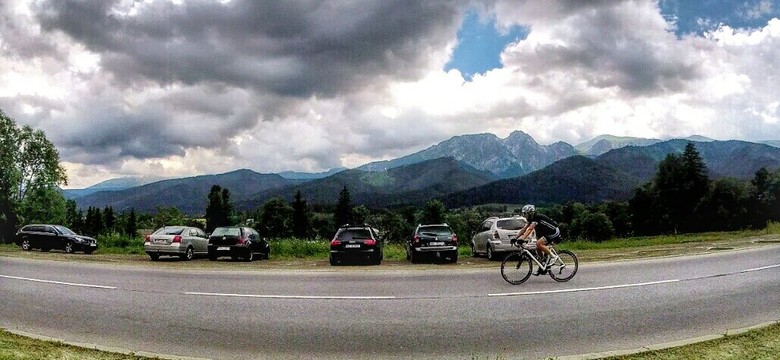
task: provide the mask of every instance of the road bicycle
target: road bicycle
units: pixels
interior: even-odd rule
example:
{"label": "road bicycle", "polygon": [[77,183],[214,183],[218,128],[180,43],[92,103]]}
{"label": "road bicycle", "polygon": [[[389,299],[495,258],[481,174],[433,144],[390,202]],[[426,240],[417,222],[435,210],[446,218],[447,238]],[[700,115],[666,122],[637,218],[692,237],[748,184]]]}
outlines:
{"label": "road bicycle", "polygon": [[[536,241],[519,241],[513,244],[520,248],[520,251],[512,253],[505,257],[501,264],[501,274],[504,279],[511,284],[516,285],[523,283],[530,278],[535,264],[538,269],[544,269],[546,261],[546,255],[541,251],[537,251]],[[553,254],[559,257],[550,267],[547,271],[552,279],[558,282],[565,282],[573,278],[577,272],[578,268],[578,260],[575,254],[568,250],[563,250],[557,251],[552,243],[547,246]],[[542,275],[546,272],[542,271]]]}

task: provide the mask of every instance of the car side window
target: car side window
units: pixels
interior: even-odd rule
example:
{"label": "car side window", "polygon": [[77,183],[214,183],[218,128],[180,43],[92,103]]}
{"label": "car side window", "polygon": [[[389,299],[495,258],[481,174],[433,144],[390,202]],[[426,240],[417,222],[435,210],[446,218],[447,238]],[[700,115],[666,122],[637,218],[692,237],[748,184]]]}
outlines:
{"label": "car side window", "polygon": [[485,221],[482,226],[481,231],[489,231],[491,229],[492,223],[491,221]]}
{"label": "car side window", "polygon": [[205,232],[201,229],[197,229],[198,234],[200,235],[197,235],[203,238],[207,238],[207,236]]}
{"label": "car side window", "polygon": [[189,235],[191,236],[193,236],[197,237],[198,235],[198,234],[197,230],[193,228],[189,230]]}
{"label": "car side window", "polygon": [[44,226],[44,232],[48,234],[51,234],[56,235],[57,233],[54,228],[50,226],[46,226],[45,228]]}

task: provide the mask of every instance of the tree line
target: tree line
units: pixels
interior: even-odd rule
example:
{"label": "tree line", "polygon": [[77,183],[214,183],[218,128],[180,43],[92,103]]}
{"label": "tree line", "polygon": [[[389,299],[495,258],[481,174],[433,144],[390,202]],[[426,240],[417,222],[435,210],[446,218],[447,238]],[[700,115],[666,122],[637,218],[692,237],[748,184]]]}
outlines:
{"label": "tree line", "polygon": [[[430,200],[421,207],[373,208],[353,203],[347,186],[340,191],[337,204],[310,206],[299,190],[290,204],[282,198],[269,199],[259,208],[244,212],[236,211],[232,203],[229,189],[213,184],[206,200],[206,210],[203,218],[195,218],[182,213],[176,208],[158,207],[154,214],[137,214],[133,211],[117,213],[111,207],[78,209],[74,200],[64,200],[57,187],[67,183],[66,173],[60,165],[57,150],[41,131],[25,126],[20,128],[0,111],[0,234],[5,242],[11,242],[18,226],[35,222],[64,224],[76,231],[87,235],[114,234],[136,237],[139,229],[155,229],[165,225],[183,225],[198,226],[209,232],[220,226],[241,224],[254,227],[266,238],[330,239],[338,226],[345,224],[367,223],[379,228],[389,241],[401,241],[410,235],[418,223],[448,223],[464,243],[468,241],[486,217],[519,215],[522,199],[513,205],[483,205],[449,209],[438,199]],[[750,181],[728,178],[708,179],[708,170],[693,143],[688,143],[683,153],[669,155],[659,163],[655,177],[635,190],[632,198],[625,202],[606,201],[595,204],[570,203],[560,204],[537,204],[538,209],[557,220],[567,238],[600,241],[616,237],[762,228],[770,221],[780,221],[780,168],[772,172],[762,167]]]}

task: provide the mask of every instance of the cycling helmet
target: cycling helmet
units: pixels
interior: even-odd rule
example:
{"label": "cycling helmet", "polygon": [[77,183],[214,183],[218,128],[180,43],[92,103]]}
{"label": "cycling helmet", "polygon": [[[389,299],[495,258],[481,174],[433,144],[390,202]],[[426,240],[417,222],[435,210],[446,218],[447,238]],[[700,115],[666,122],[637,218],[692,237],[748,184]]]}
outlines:
{"label": "cycling helmet", "polygon": [[528,205],[523,206],[521,212],[524,217],[529,220],[532,218],[535,213],[535,206],[531,204],[526,204]]}

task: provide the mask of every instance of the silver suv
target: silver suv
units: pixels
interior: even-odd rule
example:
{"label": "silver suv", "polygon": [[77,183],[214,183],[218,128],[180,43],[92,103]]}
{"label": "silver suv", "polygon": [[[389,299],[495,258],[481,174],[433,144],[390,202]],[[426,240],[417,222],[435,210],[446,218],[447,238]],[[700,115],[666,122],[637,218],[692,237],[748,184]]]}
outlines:
{"label": "silver suv", "polygon": [[473,256],[485,255],[489,260],[497,260],[499,254],[504,254],[519,250],[519,248],[511,245],[511,240],[518,236],[519,231],[528,223],[524,217],[518,216],[512,217],[491,217],[483,221],[478,231],[472,238],[470,244]]}

